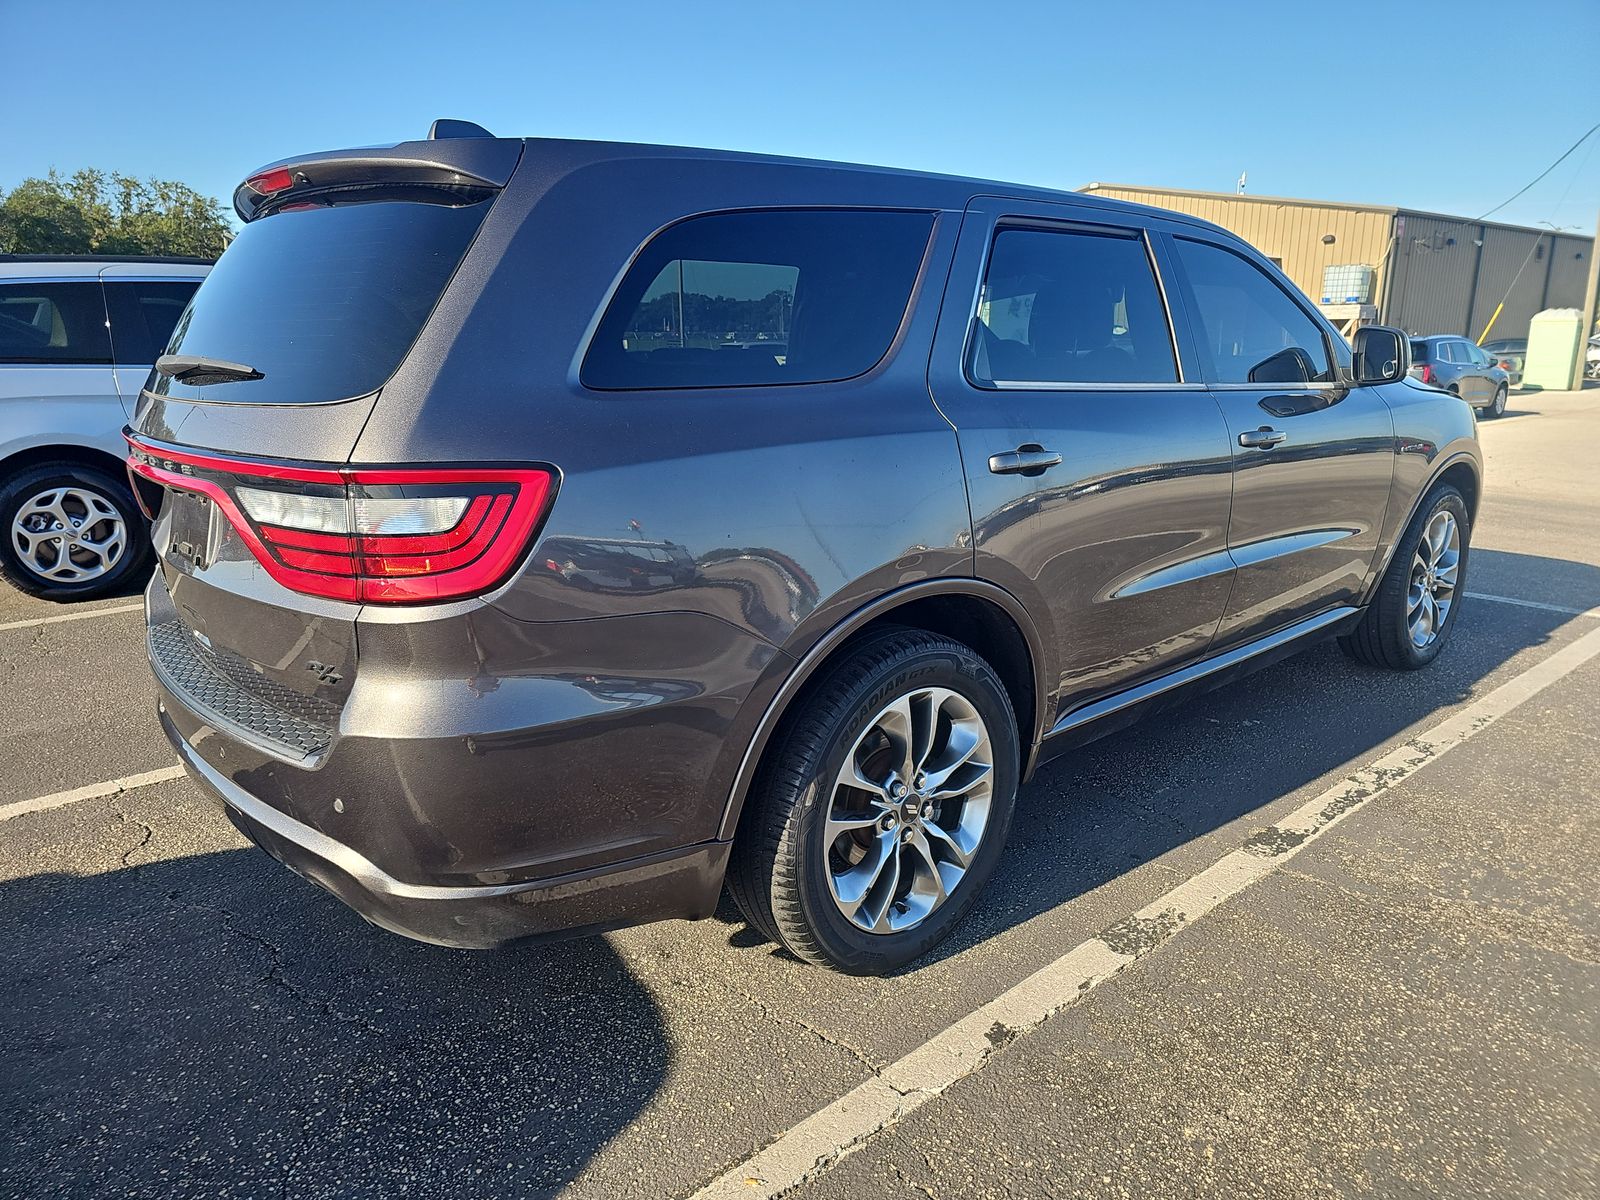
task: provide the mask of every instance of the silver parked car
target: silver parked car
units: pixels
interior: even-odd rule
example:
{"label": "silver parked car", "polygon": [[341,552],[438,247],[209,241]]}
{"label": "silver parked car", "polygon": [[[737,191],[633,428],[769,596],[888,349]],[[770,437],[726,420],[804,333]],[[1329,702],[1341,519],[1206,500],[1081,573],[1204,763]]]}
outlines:
{"label": "silver parked car", "polygon": [[1411,340],[1412,364],[1409,374],[1421,382],[1456,394],[1488,418],[1499,417],[1504,413],[1510,384],[1510,373],[1481,348],[1462,336],[1434,335]]}
{"label": "silver parked car", "polygon": [[99,596],[133,580],[150,562],[147,527],[126,480],[122,432],[143,383],[210,264],[201,259],[0,255],[0,576],[31,595],[63,600]]}

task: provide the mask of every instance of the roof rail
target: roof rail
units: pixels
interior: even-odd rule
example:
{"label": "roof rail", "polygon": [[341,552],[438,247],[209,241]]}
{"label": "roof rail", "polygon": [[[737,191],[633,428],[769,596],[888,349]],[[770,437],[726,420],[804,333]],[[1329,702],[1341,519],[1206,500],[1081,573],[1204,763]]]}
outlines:
{"label": "roof rail", "polygon": [[428,134],[428,140],[464,138],[491,138],[495,136],[478,124],[463,120],[442,118],[436,120],[431,124]]}

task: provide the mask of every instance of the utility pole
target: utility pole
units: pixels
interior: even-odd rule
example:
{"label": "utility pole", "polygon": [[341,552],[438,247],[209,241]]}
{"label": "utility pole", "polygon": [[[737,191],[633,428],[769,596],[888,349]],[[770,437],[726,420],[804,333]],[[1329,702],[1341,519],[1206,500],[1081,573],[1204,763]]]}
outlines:
{"label": "utility pole", "polygon": [[1587,285],[1582,309],[1583,321],[1576,360],[1570,381],[1570,390],[1580,390],[1583,385],[1589,338],[1595,335],[1595,324],[1600,312],[1600,279],[1600,221],[1597,221],[1596,239],[1591,249]]}

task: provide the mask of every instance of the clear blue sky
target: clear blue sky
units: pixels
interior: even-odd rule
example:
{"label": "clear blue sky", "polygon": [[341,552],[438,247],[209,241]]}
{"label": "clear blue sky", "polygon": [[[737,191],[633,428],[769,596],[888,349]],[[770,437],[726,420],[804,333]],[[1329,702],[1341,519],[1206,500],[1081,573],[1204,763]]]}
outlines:
{"label": "clear blue sky", "polygon": [[[0,0],[8,108],[0,133],[0,188],[47,170],[91,166],[181,180],[224,199],[251,168],[290,153],[418,138],[437,115],[474,119],[497,133],[689,144],[881,163],[1070,188],[1095,180],[1230,191],[1244,169],[1249,192],[1402,205],[1474,217],[1507,198],[1600,117],[1600,11],[1595,0],[1531,0],[1527,3],[1081,2],[752,0],[732,5],[679,0],[501,4],[272,0],[265,4]],[[1497,219],[1594,227],[1600,193],[1600,134]]]}

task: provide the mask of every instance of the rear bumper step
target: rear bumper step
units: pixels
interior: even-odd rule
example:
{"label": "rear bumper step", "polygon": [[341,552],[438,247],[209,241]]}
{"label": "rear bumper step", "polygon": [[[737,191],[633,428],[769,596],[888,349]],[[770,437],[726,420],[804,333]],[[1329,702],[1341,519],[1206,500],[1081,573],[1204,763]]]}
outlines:
{"label": "rear bumper step", "polygon": [[270,689],[279,703],[273,703],[229,677],[225,661],[208,662],[181,621],[173,619],[149,626],[148,645],[151,665],[163,686],[204,719],[269,754],[301,766],[310,766],[330,749],[338,715],[337,707],[256,676],[252,686],[257,690]]}

